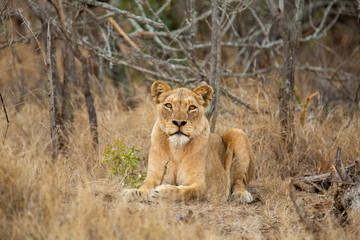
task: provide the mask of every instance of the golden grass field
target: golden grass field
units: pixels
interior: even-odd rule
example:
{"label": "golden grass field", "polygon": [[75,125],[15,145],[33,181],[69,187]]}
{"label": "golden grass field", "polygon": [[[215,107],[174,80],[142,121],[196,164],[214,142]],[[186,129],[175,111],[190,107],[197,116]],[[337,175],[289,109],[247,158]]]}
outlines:
{"label": "golden grass field", "polygon": [[[4,112],[0,110],[0,239],[221,239],[360,239],[360,216],[346,226],[340,225],[333,215],[331,206],[332,194],[327,192],[317,194],[297,192],[310,218],[319,222],[324,230],[315,236],[311,235],[300,222],[288,192],[290,176],[302,176],[316,173],[316,169],[322,167],[324,171],[329,171],[327,167],[333,163],[338,145],[342,148],[342,158],[345,165],[350,165],[355,158],[360,156],[360,120],[356,115],[347,129],[343,128],[349,120],[349,114],[340,105],[324,112],[324,106],[317,105],[315,100],[311,103],[308,120],[303,127],[300,123],[300,105],[296,111],[296,137],[294,150],[289,155],[281,142],[276,83],[267,75],[265,85],[251,79],[244,79],[244,88],[255,105],[267,110],[268,113],[252,113],[233,103],[225,97],[221,99],[222,106],[217,123],[216,132],[222,132],[231,127],[237,127],[246,131],[250,138],[257,163],[256,178],[250,183],[255,201],[250,204],[237,204],[230,202],[219,204],[192,201],[180,204],[166,205],[152,205],[124,202],[121,198],[120,178],[107,175],[100,163],[103,159],[102,152],[119,137],[128,146],[134,144],[140,151],[139,156],[142,160],[141,167],[145,169],[150,143],[150,133],[156,118],[155,106],[145,87],[135,85],[137,94],[133,98],[138,103],[135,109],[124,109],[118,97],[118,91],[108,83],[105,97],[101,98],[95,94],[96,107],[99,125],[99,145],[97,151],[93,151],[86,108],[84,102],[76,109],[73,131],[70,137],[69,156],[61,155],[54,166],[51,162],[51,147],[48,104],[46,92],[37,88],[26,95],[20,109],[16,110],[17,99],[9,73],[13,70],[9,62],[2,61],[1,67],[9,71],[2,73],[1,87],[10,120],[9,128],[5,139],[6,123]],[[38,67],[32,61],[23,65],[27,81],[31,81],[31,76],[36,77]],[[240,89],[233,88],[232,92],[240,94]],[[283,177],[282,169],[289,173]],[[42,69],[39,76],[45,76]]]}

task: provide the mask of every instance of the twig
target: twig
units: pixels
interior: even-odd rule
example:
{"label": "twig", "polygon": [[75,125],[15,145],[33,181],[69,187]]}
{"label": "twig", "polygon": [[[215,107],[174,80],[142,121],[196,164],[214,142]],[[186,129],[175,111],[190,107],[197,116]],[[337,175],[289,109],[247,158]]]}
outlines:
{"label": "twig", "polygon": [[[0,50],[4,49],[11,46],[12,45],[20,43],[27,43],[30,39],[34,37],[34,35],[32,34],[31,34],[27,36],[23,36],[17,39],[11,41],[11,43],[7,43],[0,46]],[[35,36],[37,37],[41,32],[40,31],[36,31],[35,33],[34,31]]]}
{"label": "twig", "polygon": [[319,39],[324,36],[325,36],[327,32],[337,21],[337,20],[339,17],[342,10],[342,7],[340,7],[336,15],[332,21],[325,27],[324,26],[328,19],[327,18],[333,5],[338,1],[336,0],[332,0],[328,5],[325,11],[321,21],[320,25],[316,28],[314,33],[304,38],[299,38],[300,43],[301,42],[306,42],[315,39]]}
{"label": "twig", "polygon": [[117,60],[119,61],[113,62],[119,64],[132,68],[136,70],[147,74],[152,75],[156,77],[160,80],[170,81],[180,83],[189,83],[198,81],[198,79],[194,78],[185,80],[169,77],[153,71],[134,65],[122,60]]}
{"label": "twig", "polygon": [[353,182],[351,178],[348,175],[345,170],[340,156],[341,154],[341,149],[339,146],[337,149],[336,160],[336,162],[335,167],[338,173],[341,180],[346,183],[351,183]]}
{"label": "twig", "polygon": [[248,109],[252,111],[253,111],[257,112],[256,111],[253,107],[248,104],[242,99],[236,95],[232,93],[224,87],[221,87],[221,90],[223,94],[229,97],[234,101],[240,104],[241,105],[242,105]]}
{"label": "twig", "polygon": [[21,10],[17,10],[17,11],[19,15],[22,19],[29,30],[33,36],[35,40],[37,43],[38,47],[42,54],[43,58],[43,59],[45,66],[49,66],[47,64],[47,62],[46,56],[42,49],[39,41],[35,35],[35,34],[32,30],[29,24],[29,22],[23,15],[20,11]]}
{"label": "twig", "polygon": [[170,31],[161,19],[154,11],[153,9],[147,1],[143,1],[143,2],[145,5],[153,15],[155,19],[159,22],[163,24],[164,28],[163,26],[164,29],[169,35],[173,41],[177,43],[183,52],[190,61],[190,64],[195,67],[199,76],[204,79],[207,79],[207,77],[205,73],[201,67],[200,67],[195,58],[187,49],[184,45],[184,43],[178,39],[178,35],[175,35],[171,32]]}
{"label": "twig", "polygon": [[162,185],[164,178],[167,172],[167,166],[170,161],[172,160],[170,159],[169,159],[164,166],[164,168],[160,183],[159,185]]}
{"label": "twig", "polygon": [[124,39],[133,47],[137,50],[140,51],[140,49],[128,36],[112,17],[108,17],[107,19],[115,28]]}
{"label": "twig", "polygon": [[119,183],[119,185],[123,185],[122,184],[129,174],[130,172],[130,168],[128,168],[128,170],[124,177],[123,178]]}
{"label": "twig", "polygon": [[104,2],[97,1],[93,0],[81,0],[81,2],[94,6],[100,7],[114,12],[123,16],[127,18],[133,19],[145,24],[148,24],[156,28],[158,28],[162,29],[165,27],[163,23],[159,23],[152,20],[148,18],[139,16],[132,13],[128,12],[124,10],[119,9],[111,5]]}
{"label": "twig", "polygon": [[2,95],[0,92],[0,97],[4,111],[6,117],[7,123],[7,124],[11,123],[9,121],[7,112],[4,100],[3,99]]}
{"label": "twig", "polygon": [[[7,11],[9,11],[10,10],[12,6],[7,9],[6,8],[8,3],[9,1],[10,0],[6,0],[6,1],[3,6],[2,11],[1,9],[0,16],[1,16]],[[5,12],[5,8],[6,10]]]}
{"label": "twig", "polygon": [[7,124],[4,137],[3,144],[4,146],[6,138],[9,126],[9,122],[10,124],[8,117],[7,111],[5,106],[5,102],[4,101],[1,93],[0,92],[0,97],[4,111],[4,113],[6,117]]}

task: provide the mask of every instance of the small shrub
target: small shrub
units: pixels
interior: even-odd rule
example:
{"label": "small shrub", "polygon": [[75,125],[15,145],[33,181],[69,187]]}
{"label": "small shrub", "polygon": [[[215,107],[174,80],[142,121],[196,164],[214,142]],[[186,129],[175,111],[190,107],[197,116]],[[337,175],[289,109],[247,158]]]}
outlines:
{"label": "small shrub", "polygon": [[134,187],[138,186],[145,179],[146,175],[146,171],[143,171],[136,169],[140,162],[140,158],[135,154],[141,151],[138,151],[133,144],[130,148],[126,147],[124,143],[121,143],[119,139],[117,139],[114,145],[110,144],[109,147],[105,148],[105,152],[102,154],[105,159],[100,164],[106,168],[106,174],[113,175],[121,177],[121,183],[124,187],[124,185],[130,185]]}

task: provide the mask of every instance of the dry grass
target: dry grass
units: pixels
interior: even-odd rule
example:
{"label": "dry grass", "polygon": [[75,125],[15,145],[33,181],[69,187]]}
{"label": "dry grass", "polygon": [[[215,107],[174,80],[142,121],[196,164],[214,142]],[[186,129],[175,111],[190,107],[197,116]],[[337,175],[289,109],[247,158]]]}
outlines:
{"label": "dry grass", "polygon": [[[6,98],[7,109],[10,117],[10,126],[4,143],[6,124],[4,113],[0,110],[0,239],[221,239],[353,239],[360,239],[359,217],[347,226],[340,226],[333,216],[331,208],[319,207],[333,199],[330,193],[314,194],[298,192],[298,196],[302,201],[309,216],[319,222],[324,230],[320,235],[314,236],[305,231],[299,220],[288,194],[289,176],[299,176],[314,172],[320,166],[326,171],[329,164],[333,163],[337,146],[342,147],[342,158],[346,166],[360,155],[360,118],[355,116],[348,129],[343,129],[349,119],[346,111],[340,107],[325,112],[321,107],[312,106],[308,113],[308,120],[303,127],[300,123],[300,108],[296,113],[296,144],[292,153],[286,153],[286,148],[281,141],[275,81],[271,79],[263,85],[258,81],[247,80],[242,84],[250,97],[257,102],[252,105],[266,109],[269,113],[251,113],[223,98],[221,111],[217,123],[217,131],[222,132],[231,127],[237,127],[245,130],[249,134],[257,162],[256,178],[251,184],[256,201],[252,204],[242,205],[229,202],[221,204],[215,204],[204,202],[192,202],[174,205],[151,205],[122,202],[120,194],[119,178],[111,178],[105,174],[105,169],[99,164],[103,159],[101,153],[106,146],[112,143],[119,137],[128,145],[134,144],[142,152],[138,155],[142,160],[141,168],[145,168],[150,144],[150,132],[156,117],[154,104],[142,85],[138,88],[138,96],[133,98],[139,102],[137,109],[125,110],[119,101],[118,93],[109,83],[105,98],[95,98],[99,124],[99,147],[97,152],[93,151],[88,124],[87,112],[84,103],[75,112],[74,129],[70,139],[70,153],[68,157],[61,155],[55,167],[50,160],[51,152],[48,107],[43,85],[44,81],[39,81],[44,75],[42,63],[39,56],[34,56],[34,45],[21,45],[17,50],[22,53],[23,63],[16,66],[23,67],[26,87],[33,90],[26,95],[21,108],[16,109],[18,91],[12,79],[17,79],[12,62],[7,57],[0,58],[0,68],[5,70],[0,73],[0,87]],[[187,215],[190,209],[193,213],[187,221],[177,220]],[[11,56],[10,51],[1,51],[2,56]],[[233,93],[241,93],[240,89],[231,86]]]}
{"label": "dry grass", "polygon": [[[50,162],[51,149],[48,125],[48,111],[46,101],[34,98],[30,103],[26,103],[18,113],[12,106],[16,103],[7,102],[11,124],[4,144],[2,143],[6,124],[4,117],[0,116],[0,239],[7,239],[235,239],[309,239],[313,238],[332,239],[358,239],[360,231],[358,224],[352,223],[344,227],[340,226],[334,218],[330,208],[318,208],[318,203],[332,201],[331,194],[327,193],[321,194],[298,193],[310,217],[318,220],[325,231],[318,236],[313,236],[304,230],[288,196],[288,178],[281,180],[281,170],[293,176],[313,173],[319,164],[323,164],[323,157],[334,159],[336,146],[341,146],[345,165],[350,164],[355,157],[360,156],[359,142],[360,138],[359,119],[355,118],[348,129],[342,129],[348,120],[340,107],[325,115],[320,109],[312,112],[314,118],[302,126],[298,120],[296,126],[296,146],[293,153],[287,153],[280,139],[279,133],[280,129],[276,107],[276,99],[269,94],[262,92],[262,98],[254,93],[261,103],[270,110],[270,114],[258,114],[250,113],[224,99],[222,104],[227,107],[221,111],[217,131],[222,131],[233,126],[242,128],[250,135],[258,165],[256,179],[251,183],[256,201],[247,205],[240,205],[233,203],[213,204],[205,202],[195,202],[173,205],[164,205],[128,204],[122,201],[119,193],[121,189],[118,178],[109,179],[100,163],[102,159],[101,153],[105,147],[119,137],[128,145],[135,144],[141,151],[140,156],[143,160],[142,168],[146,165],[151,129],[156,117],[153,104],[149,95],[140,94],[146,99],[139,100],[139,107],[125,112],[120,106],[114,89],[108,89],[106,98],[97,100],[100,140],[99,152],[92,151],[85,106],[75,111],[74,130],[71,139],[69,157],[61,156],[55,167]],[[182,216],[186,218],[189,208],[194,214],[186,221],[177,220]]]}

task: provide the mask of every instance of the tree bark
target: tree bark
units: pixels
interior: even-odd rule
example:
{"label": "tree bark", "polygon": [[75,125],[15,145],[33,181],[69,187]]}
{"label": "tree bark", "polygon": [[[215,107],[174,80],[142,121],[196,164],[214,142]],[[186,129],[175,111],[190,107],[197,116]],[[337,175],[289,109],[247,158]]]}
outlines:
{"label": "tree bark", "polygon": [[56,124],[56,109],[55,104],[56,104],[53,74],[53,64],[51,54],[52,46],[50,26],[51,24],[50,19],[47,24],[46,45],[46,59],[48,78],[48,89],[49,103],[50,125],[50,131],[51,135],[53,152],[52,155],[52,161],[54,165],[57,161],[58,155],[58,136],[57,132],[58,128]]}
{"label": "tree bark", "polygon": [[279,6],[275,6],[273,0],[267,0],[267,3],[275,20],[284,43],[284,62],[281,73],[281,81],[279,89],[279,96],[280,122],[282,129],[281,135],[283,140],[286,144],[288,152],[292,152],[295,137],[294,126],[294,60],[298,44],[298,40],[301,30],[301,21],[304,4],[304,0],[295,0],[296,8],[296,14],[291,29],[288,29],[284,20],[283,1],[279,1]]}
{"label": "tree bark", "polygon": [[96,110],[94,106],[94,102],[90,89],[89,68],[86,59],[80,51],[77,46],[74,42],[74,39],[73,41],[73,47],[72,49],[75,56],[79,59],[81,63],[82,75],[82,90],[85,98],[85,102],[87,107],[89,118],[90,129],[92,137],[94,150],[95,148],[96,150],[98,143],[98,134],[97,127],[98,127]]}
{"label": "tree bark", "polygon": [[61,126],[62,137],[59,140],[60,147],[64,152],[68,152],[69,136],[72,131],[72,125],[74,118],[73,112],[72,91],[72,87],[74,86],[74,82],[76,78],[76,68],[74,56],[72,50],[72,45],[68,41],[64,41],[65,45],[63,55],[63,65],[64,71],[63,80],[62,97],[63,101],[62,102],[61,115],[63,123]]}
{"label": "tree bark", "polygon": [[210,120],[212,116],[210,129],[213,133],[215,128],[217,115],[218,106],[218,102],[220,97],[220,84],[221,80],[218,67],[220,60],[221,53],[220,42],[221,42],[219,24],[219,14],[218,7],[219,9],[219,4],[218,0],[211,0],[212,16],[212,23],[211,44],[210,57],[211,61],[210,70],[210,85],[214,90],[214,94],[206,113],[206,117]]}

